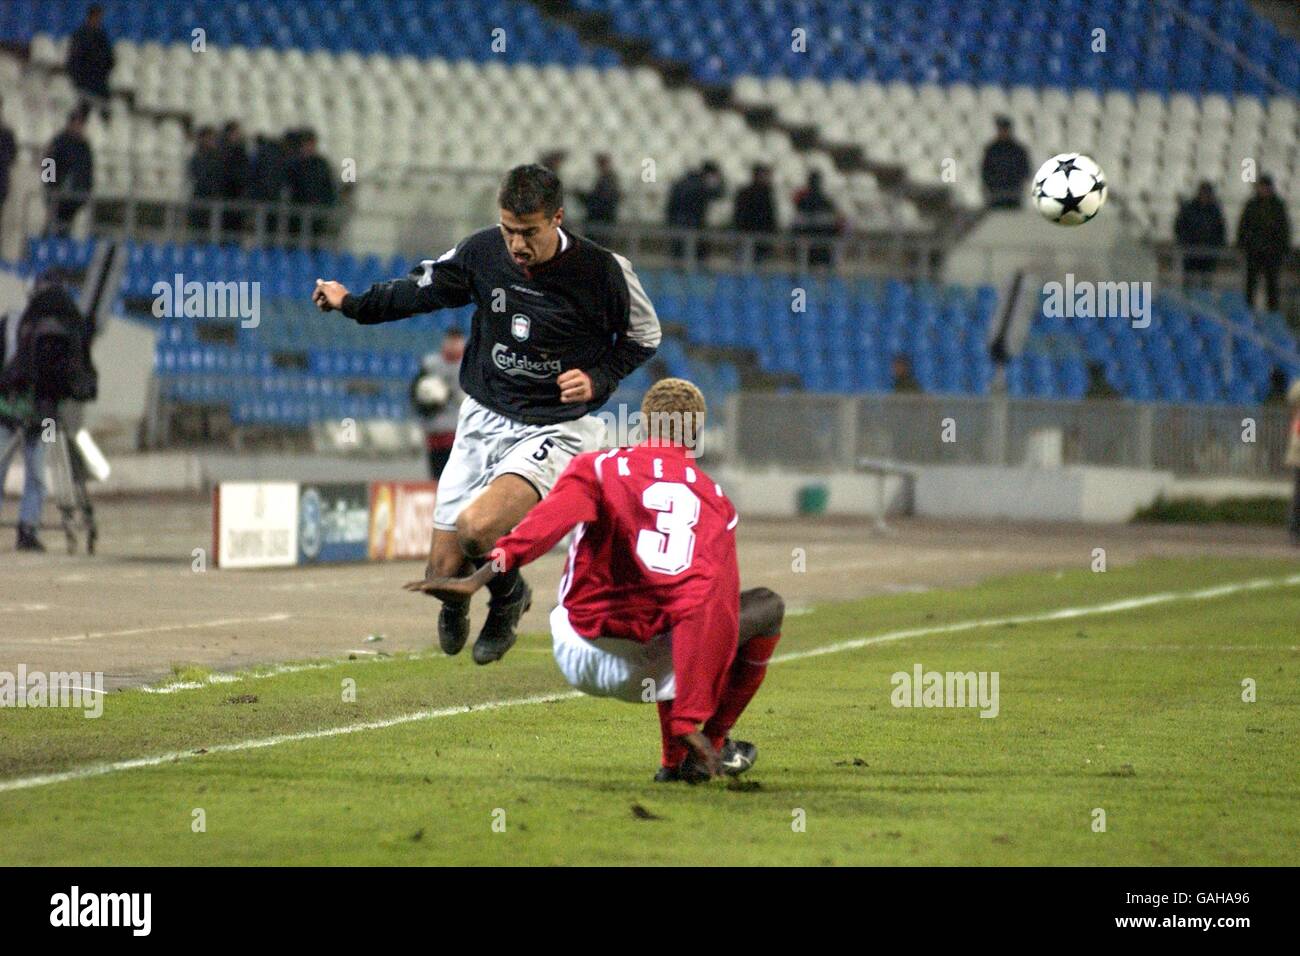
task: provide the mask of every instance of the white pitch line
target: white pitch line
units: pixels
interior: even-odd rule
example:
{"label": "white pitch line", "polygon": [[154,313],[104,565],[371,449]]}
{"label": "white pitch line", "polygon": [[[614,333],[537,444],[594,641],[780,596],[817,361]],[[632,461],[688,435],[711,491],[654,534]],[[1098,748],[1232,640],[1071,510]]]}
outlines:
{"label": "white pitch line", "polygon": [[418,721],[510,707],[554,702],[584,696],[577,691],[552,694],[421,711],[386,719],[227,744],[214,745],[210,747],[86,766],[63,772],[0,781],[0,792],[24,789],[88,778],[126,770],[155,766],[211,754],[235,752],[267,748],[286,743],[318,739],[370,730],[382,729]]}
{"label": "white pitch line", "polygon": [[270,623],[287,620],[292,616],[287,613],[276,613],[257,617],[241,618],[231,618],[202,622],[168,625],[100,632],[88,632],[81,634],[46,639],[30,640],[21,642],[35,644],[72,642],[100,638],[134,636],[185,630],[210,628],[252,623]]}
{"label": "white pitch line", "polygon": [[[498,709],[567,700],[584,696],[578,690],[525,698],[519,698],[422,711],[386,719],[231,743],[166,754],[84,766],[72,770],[0,781],[0,793],[49,785],[189,759],[207,754],[239,752],[270,747],[285,743],[323,738],[391,727],[418,721]],[[1033,614],[984,619],[892,632],[777,656],[772,659],[773,664],[853,650],[872,645],[923,636],[953,633],[987,627],[1046,622],[1119,612],[1179,601],[1201,601],[1243,592],[1300,585],[1300,574],[1279,578],[1256,579],[1187,592],[1162,592],[1103,604],[1061,609]]]}
{"label": "white pitch line", "polygon": [[1097,605],[1060,609],[1048,612],[959,622],[929,627],[902,630],[875,636],[834,643],[821,647],[773,656],[771,664],[809,658],[922,636],[956,633],[980,628],[1048,622],[1087,616],[1121,612],[1179,601],[1200,601],[1243,592],[1300,584],[1300,574],[1280,578],[1260,579],[1217,586],[1189,592],[1163,592]]}

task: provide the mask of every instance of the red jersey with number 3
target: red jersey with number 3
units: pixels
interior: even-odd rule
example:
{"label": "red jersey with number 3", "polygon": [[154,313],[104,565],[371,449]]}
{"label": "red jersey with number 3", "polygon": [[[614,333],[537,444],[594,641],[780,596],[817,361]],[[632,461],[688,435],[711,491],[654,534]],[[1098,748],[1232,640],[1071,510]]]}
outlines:
{"label": "red jersey with number 3", "polygon": [[696,465],[681,445],[643,445],[575,456],[550,492],[513,531],[499,540],[493,558],[504,560],[506,569],[529,563],[552,548],[571,528],[576,529],[558,596],[576,632],[589,639],[621,638],[644,642],[671,631],[677,696],[673,709],[673,724],[699,723],[711,717],[737,645],[739,621],[739,579],[735,540],[737,512],[718,484]]}

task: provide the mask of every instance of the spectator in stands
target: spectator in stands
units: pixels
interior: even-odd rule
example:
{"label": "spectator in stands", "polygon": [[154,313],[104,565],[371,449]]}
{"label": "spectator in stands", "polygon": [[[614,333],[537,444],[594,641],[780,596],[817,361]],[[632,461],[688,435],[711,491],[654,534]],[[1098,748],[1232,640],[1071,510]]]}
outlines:
{"label": "spectator in stands", "polygon": [[923,390],[914,375],[911,362],[906,356],[900,354],[895,356],[892,363],[891,373],[894,392],[902,394],[907,393],[918,393]]}
{"label": "spectator in stands", "polygon": [[1174,225],[1175,236],[1180,246],[1194,251],[1183,257],[1184,281],[1186,286],[1209,288],[1217,263],[1217,256],[1206,250],[1220,250],[1226,243],[1226,227],[1221,208],[1210,181],[1201,181],[1196,197],[1185,201],[1181,206]]}
{"label": "spectator in stands", "polygon": [[[192,198],[200,203],[213,201],[220,198],[223,174],[220,152],[218,148],[216,131],[211,125],[198,128],[195,139],[195,150],[188,164]],[[212,211],[197,204],[190,212],[189,219],[192,228],[201,232],[209,229]]]}
{"label": "spectator in stands", "polygon": [[1300,377],[1291,383],[1287,398],[1293,410],[1293,414],[1290,424],[1290,436],[1285,460],[1285,464],[1294,470],[1294,487],[1289,519],[1289,534],[1292,545],[1300,548]]}
{"label": "spectator in stands", "polygon": [[11,169],[17,157],[17,143],[12,129],[4,122],[3,113],[3,99],[0,99],[0,214],[4,213],[3,208],[7,199],[11,180]]}
{"label": "spectator in stands", "polygon": [[[337,205],[338,193],[331,164],[318,152],[317,135],[311,130],[301,130],[295,138],[296,149],[285,170],[290,202],[299,206],[329,208]],[[329,214],[308,211],[305,216],[313,246],[328,232]]]}
{"label": "spectator in stands", "polygon": [[[668,197],[667,224],[671,228],[698,231],[704,227],[710,205],[724,194],[725,184],[720,168],[712,160],[704,162],[698,170],[690,170],[672,186]],[[684,240],[676,239],[672,242],[674,258],[685,259],[687,246]],[[696,248],[699,259],[707,258],[709,249],[705,241],[699,240]]]}
{"label": "spectator in stands", "polygon": [[549,151],[541,156],[538,161],[540,165],[550,170],[559,176],[561,168],[567,156],[567,151],[560,149]]}
{"label": "spectator in stands", "polygon": [[93,189],[94,173],[93,153],[84,133],[87,111],[83,105],[69,114],[65,128],[46,146],[45,159],[52,162],[52,175],[45,184],[50,216],[47,231],[50,235],[65,236],[70,234],[73,220]]}
{"label": "spectator in stands", "polygon": [[448,461],[454,441],[460,407],[465,395],[459,384],[459,370],[464,351],[464,333],[453,326],[443,336],[439,352],[424,356],[420,369],[411,385],[411,399],[424,430],[430,479],[438,481]]}
{"label": "spectator in stands", "polygon": [[[286,201],[288,192],[288,169],[297,151],[300,134],[296,131],[287,131],[282,138],[259,134],[255,139],[254,147],[250,158],[249,177],[245,190],[245,198],[251,201],[268,204],[276,204]],[[264,212],[263,223],[268,234],[275,235],[280,227],[280,213],[273,208]]]}
{"label": "spectator in stands", "polygon": [[1278,311],[1280,307],[1279,278],[1282,265],[1290,249],[1290,225],[1286,208],[1275,190],[1271,176],[1261,176],[1256,185],[1255,194],[1245,205],[1239,221],[1237,243],[1246,260],[1245,294],[1248,304],[1254,307],[1255,292],[1261,278],[1265,285],[1267,306],[1270,311]]}
{"label": "spectator in stands", "polygon": [[73,85],[82,95],[104,105],[109,97],[109,76],[115,63],[112,44],[102,25],[103,11],[99,3],[88,6],[85,22],[71,35],[65,66]]}
{"label": "spectator in stands", "polygon": [[982,178],[989,209],[1017,209],[1021,207],[1025,192],[1025,185],[1031,174],[1029,158],[1026,148],[1013,137],[1012,122],[1009,117],[1000,116],[995,119],[996,137],[986,148],[982,164]]}
{"label": "spectator in stands", "polygon": [[[225,123],[218,148],[221,168],[220,198],[228,202],[237,202],[244,198],[249,176],[250,165],[242,128],[236,120]],[[222,231],[227,232],[237,232],[242,228],[243,216],[238,210],[226,210],[222,216]]]}
{"label": "spectator in stands", "polygon": [[259,134],[255,138],[250,160],[249,180],[245,192],[249,199],[265,202],[278,202],[284,198],[287,180],[287,169],[294,147],[295,134],[291,132],[280,138]]}
{"label": "spectator in stands", "polygon": [[221,155],[218,146],[216,130],[210,126],[203,126],[198,129],[195,140],[195,150],[189,162],[188,169],[191,182],[192,194],[195,198],[211,199],[221,195],[224,172],[221,165]]}
{"label": "spectator in stands", "polygon": [[576,193],[585,206],[586,218],[586,231],[588,236],[603,244],[607,242],[607,232],[601,227],[613,225],[616,221],[621,197],[621,189],[609,155],[603,153],[596,156],[597,174],[592,190]]}
{"label": "spectator in stands", "polygon": [[839,233],[841,226],[841,219],[833,201],[824,193],[822,173],[818,170],[811,170],[806,188],[799,191],[794,197],[795,215],[793,230],[796,234],[807,237],[815,242],[809,250],[808,260],[811,265],[828,265],[832,260],[831,239]]}
{"label": "spectator in stands", "polygon": [[1122,397],[1114,388],[1107,379],[1104,365],[1099,361],[1089,361],[1087,365],[1087,383],[1084,397],[1090,399],[1110,399]]}
{"label": "spectator in stands", "polygon": [[[733,228],[740,232],[773,235],[778,231],[776,204],[770,167],[756,163],[752,168],[752,181],[740,190],[734,199],[733,212]],[[755,241],[753,249],[754,261],[761,262],[772,254],[772,242]]]}

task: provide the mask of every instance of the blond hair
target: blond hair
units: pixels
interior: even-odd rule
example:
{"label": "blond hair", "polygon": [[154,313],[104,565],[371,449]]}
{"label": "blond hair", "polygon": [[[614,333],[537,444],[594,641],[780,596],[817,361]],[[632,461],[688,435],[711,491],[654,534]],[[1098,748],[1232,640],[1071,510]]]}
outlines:
{"label": "blond hair", "polygon": [[705,399],[699,388],[691,382],[681,378],[664,378],[654,383],[644,395],[641,407],[643,434],[650,443],[673,443],[694,446],[698,441],[707,411]]}

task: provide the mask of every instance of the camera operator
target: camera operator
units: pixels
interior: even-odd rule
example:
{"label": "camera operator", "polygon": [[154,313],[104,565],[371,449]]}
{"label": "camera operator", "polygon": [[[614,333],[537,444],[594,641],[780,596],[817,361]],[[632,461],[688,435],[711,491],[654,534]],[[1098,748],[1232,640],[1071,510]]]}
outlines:
{"label": "camera operator", "polygon": [[454,440],[461,403],[465,396],[459,385],[459,369],[464,350],[465,341],[463,333],[458,328],[449,328],[442,338],[440,352],[424,356],[421,367],[410,387],[410,397],[424,431],[430,479],[439,480],[449,458]]}
{"label": "camera operator", "polygon": [[24,458],[25,481],[18,523],[18,550],[44,551],[37,535],[45,494],[43,475],[46,445],[54,440],[61,402],[66,400],[89,401],[95,397],[96,378],[89,360],[89,336],[84,319],[56,272],[38,276],[27,305],[21,316],[6,315],[0,321],[0,506],[3,502],[3,482],[14,453],[21,444]]}

